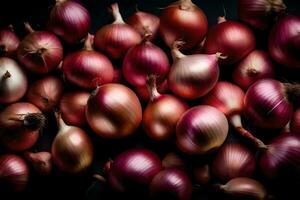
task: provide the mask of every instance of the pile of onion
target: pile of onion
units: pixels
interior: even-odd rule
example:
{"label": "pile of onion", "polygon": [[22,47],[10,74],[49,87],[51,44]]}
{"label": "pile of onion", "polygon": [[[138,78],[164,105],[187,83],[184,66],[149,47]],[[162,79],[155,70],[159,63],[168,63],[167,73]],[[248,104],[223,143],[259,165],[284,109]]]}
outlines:
{"label": "pile of onion", "polygon": [[124,22],[119,10],[118,3],[111,4],[111,10],[115,21],[111,24],[101,27],[97,32],[94,39],[95,41],[95,47],[105,53],[113,59],[118,59],[123,58],[128,50],[132,47],[140,43],[141,39],[142,39],[139,33],[132,27]]}
{"label": "pile of onion", "polygon": [[14,32],[12,26],[7,27],[9,28],[1,29],[0,32],[0,56],[10,57],[14,57],[15,55],[20,41],[18,37]]}

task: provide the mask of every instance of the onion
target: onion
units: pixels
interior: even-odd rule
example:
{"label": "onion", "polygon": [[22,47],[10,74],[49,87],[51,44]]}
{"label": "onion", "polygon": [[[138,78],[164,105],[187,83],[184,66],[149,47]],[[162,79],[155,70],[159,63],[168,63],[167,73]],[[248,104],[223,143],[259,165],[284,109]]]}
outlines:
{"label": "onion", "polygon": [[254,27],[255,28],[262,30],[264,30],[270,27],[275,20],[277,16],[281,13],[285,11],[286,7],[282,0],[239,0],[238,3],[238,13],[239,17],[242,21],[247,23]]}
{"label": "onion", "polygon": [[299,163],[300,157],[300,137],[298,134],[294,134],[282,134],[273,139],[267,147],[266,151],[262,152],[259,162],[260,167],[262,171],[268,178],[272,179],[288,175],[299,180],[300,174],[300,161]]}
{"label": "onion", "polygon": [[228,195],[229,197],[233,198],[246,199],[265,200],[267,196],[267,192],[264,186],[259,182],[253,179],[242,177],[238,177],[240,178],[235,178],[231,180],[224,185],[218,185],[217,188],[221,191]]}
{"label": "onion", "polygon": [[0,30],[0,56],[10,57],[14,57],[18,47],[20,41],[18,37],[14,32],[12,26],[10,26],[9,28],[3,29]]}
{"label": "onion", "polygon": [[91,22],[90,15],[87,9],[77,2],[72,0],[56,0],[56,4],[52,9],[49,17],[48,26],[49,30],[50,30],[59,36],[65,41],[70,44],[78,42],[82,39],[87,35],[90,28]]}
{"label": "onion", "polygon": [[187,49],[191,48],[201,42],[205,36],[208,28],[208,24],[207,19],[203,11],[198,7],[190,0],[180,0],[166,7],[162,12],[160,18],[160,25],[159,32],[162,38],[167,45],[171,47],[176,40],[181,40],[185,42],[183,49]]}
{"label": "onion", "polygon": [[192,192],[192,184],[187,175],[182,171],[178,169],[174,168],[170,168],[162,171],[157,174],[153,179],[149,187],[150,195],[153,199],[169,199],[184,200],[188,200],[191,198]]}
{"label": "onion", "polygon": [[291,118],[292,114],[292,106],[289,101],[292,101],[295,97],[296,101],[300,99],[300,86],[296,84],[296,85],[289,84],[285,83],[285,84],[273,79],[264,79],[258,81],[251,86],[248,90],[245,96],[245,114],[254,125],[261,128],[265,128],[276,129],[283,128],[288,123]]}
{"label": "onion", "polygon": [[137,12],[130,16],[126,21],[126,23],[133,27],[135,30],[139,32],[141,36],[144,36],[146,32],[150,32],[151,34],[151,36],[149,38],[150,41],[154,40],[155,36],[156,37],[159,27],[160,23],[160,19],[156,16],[147,12],[137,11]]}
{"label": "onion", "polygon": [[95,133],[102,137],[107,138],[123,138],[128,136],[134,132],[141,122],[142,118],[142,110],[141,105],[135,93],[131,90],[125,86],[120,84],[105,84],[105,85],[98,87],[89,98],[86,109],[86,117],[88,123]]}
{"label": "onion", "polygon": [[27,88],[27,78],[25,73],[19,65],[13,60],[9,58],[3,57],[1,58],[0,59],[0,103],[12,103],[19,100],[20,99],[25,95]]}
{"label": "onion", "polygon": [[212,89],[216,83],[219,77],[218,56],[214,54],[208,55],[204,54],[186,55],[182,54],[178,49],[178,42],[175,42],[172,51],[173,60],[173,64],[170,71],[168,79],[168,83],[170,88],[172,92],[181,97],[188,99],[193,99],[201,97],[208,93]]}
{"label": "onion", "polygon": [[146,80],[148,75],[153,75],[158,76],[159,80],[163,80],[168,73],[170,67],[168,58],[166,54],[160,48],[153,44],[147,39],[150,35],[146,34],[144,39],[142,43],[131,48],[127,53],[124,59],[123,64],[123,73],[126,80],[131,84],[137,87],[142,86],[146,84]]}
{"label": "onion", "polygon": [[64,94],[61,99],[59,106],[59,111],[60,109],[62,119],[64,120],[66,124],[76,126],[82,126],[86,124],[86,122],[85,111],[88,99],[90,95],[88,92],[82,91],[72,91],[74,92],[69,92]]}
{"label": "onion", "polygon": [[204,165],[194,167],[193,170],[193,177],[195,181],[197,184],[206,185],[210,182],[211,179],[210,168],[208,164],[204,164]]}
{"label": "onion", "polygon": [[148,77],[148,82],[149,92],[151,97],[149,102],[143,113],[143,124],[144,130],[148,136],[152,139],[157,140],[166,140],[171,138],[176,129],[176,124],[182,115],[188,108],[187,104],[181,100],[172,95],[162,95],[158,93],[156,86],[156,77],[152,75]]}
{"label": "onion", "polygon": [[209,54],[213,54],[218,52],[222,53],[222,56],[227,57],[219,61],[223,64],[229,65],[237,62],[250,53],[254,49],[256,44],[255,37],[252,31],[246,26],[238,22],[234,21],[227,21],[223,18],[219,18],[219,24],[218,24],[211,28],[207,35],[206,40],[204,46],[204,51]]}
{"label": "onion", "polygon": [[44,116],[38,108],[32,104],[24,102],[19,102],[10,105],[0,112],[0,139],[1,145],[8,149],[12,151],[22,151],[28,149],[33,146],[36,142],[39,136],[39,132],[43,127],[46,120]]}
{"label": "onion", "polygon": [[58,124],[59,130],[52,144],[51,151],[53,157],[53,161],[56,166],[61,170],[68,173],[79,173],[87,169],[91,164],[93,160],[93,145],[90,139],[84,130],[74,126],[69,126],[65,124],[60,115],[56,113],[57,122]]}
{"label": "onion", "polygon": [[133,28],[129,25],[124,22],[119,10],[118,4],[115,3],[111,5],[112,14],[115,21],[111,24],[105,26],[98,30],[95,36],[95,44],[96,48],[97,48],[105,53],[110,57],[114,59],[118,59],[123,58],[128,50],[132,47],[140,43],[141,37],[139,33]]}
{"label": "onion", "polygon": [[53,34],[49,32],[45,31],[34,31],[27,22],[25,26],[29,33],[25,38],[21,41],[17,51],[17,56],[20,63],[25,66],[27,70],[31,72],[38,73],[47,73],[57,68],[63,57],[63,49],[62,45],[57,37]]}
{"label": "onion", "polygon": [[27,97],[27,101],[33,104],[38,107],[41,111],[49,111],[53,109],[59,102],[62,96],[63,90],[63,85],[62,81],[58,78],[54,76],[47,76],[40,79],[31,84],[28,90]]}
{"label": "onion", "polygon": [[112,83],[123,83],[124,81],[124,79],[122,69],[114,66],[113,78]]}
{"label": "onion", "polygon": [[169,153],[163,158],[162,163],[162,167],[165,169],[172,168],[176,168],[184,170],[186,169],[185,163],[184,163],[183,159],[176,154],[172,152],[170,153]]}
{"label": "onion", "polygon": [[86,37],[85,45],[84,49],[70,54],[65,57],[62,65],[62,69],[66,79],[75,85],[84,88],[88,89],[92,89],[103,84],[112,82],[113,78],[113,66],[108,58],[102,54],[93,50],[92,46],[93,38],[89,33],[87,39]]}
{"label": "onion", "polygon": [[235,67],[233,73],[233,79],[235,83],[244,89],[247,89],[248,87],[259,79],[274,78],[274,73],[272,61],[267,53],[261,50],[254,50],[238,63]]}
{"label": "onion", "polygon": [[135,190],[141,187],[147,187],[150,183],[152,179],[161,169],[161,162],[156,154],[148,150],[144,149],[130,149],[118,155],[111,165],[111,167],[108,173],[108,181],[111,187],[115,190],[121,192],[125,192],[131,190]]}
{"label": "onion", "polygon": [[[137,95],[141,98],[140,99],[146,102],[148,102],[150,99],[150,95],[149,90],[147,84],[146,85],[139,87],[137,87],[135,91],[136,91]],[[160,93],[165,93],[169,92],[169,88],[167,79],[166,79],[161,83],[157,83],[157,91]]]}
{"label": "onion", "polygon": [[179,148],[184,152],[190,154],[206,154],[218,148],[222,145],[226,138],[228,133],[228,123],[225,115],[214,107],[202,105],[203,106],[196,106],[186,111],[180,119],[177,124],[176,131],[176,143]]}
{"label": "onion", "polygon": [[227,182],[234,178],[241,177],[251,177],[253,174],[256,167],[256,163],[254,154],[248,149],[242,145],[237,143],[232,143],[230,144],[226,144],[222,146],[213,160],[212,165],[212,171],[215,176],[223,181]]}
{"label": "onion", "polygon": [[273,59],[282,65],[292,68],[300,68],[300,60],[299,56],[300,46],[300,16],[286,16],[277,22],[274,26],[270,34],[269,39],[269,51]]}
{"label": "onion", "polygon": [[296,134],[300,134],[300,108],[297,108],[297,110],[295,110],[291,121],[290,124],[290,129],[292,133]]}
{"label": "onion", "polygon": [[41,175],[50,175],[52,170],[52,157],[50,153],[48,152],[39,152],[35,153],[29,152],[25,152],[24,155],[25,159],[29,161],[32,165],[36,172]]}
{"label": "onion", "polygon": [[29,169],[25,161],[20,157],[16,155],[12,154],[2,154],[4,155],[0,155],[0,192],[3,196],[3,193],[11,191],[12,192],[19,192],[23,190],[24,190],[27,185],[29,177]]}
{"label": "onion", "polygon": [[235,85],[229,82],[222,81],[217,83],[210,93],[205,96],[202,100],[203,103],[212,106],[216,108],[225,114],[228,120],[238,133],[248,138],[254,142],[258,148],[266,148],[263,142],[255,137],[248,131],[243,128],[241,120],[241,114],[244,109],[244,100],[245,94],[242,89]]}

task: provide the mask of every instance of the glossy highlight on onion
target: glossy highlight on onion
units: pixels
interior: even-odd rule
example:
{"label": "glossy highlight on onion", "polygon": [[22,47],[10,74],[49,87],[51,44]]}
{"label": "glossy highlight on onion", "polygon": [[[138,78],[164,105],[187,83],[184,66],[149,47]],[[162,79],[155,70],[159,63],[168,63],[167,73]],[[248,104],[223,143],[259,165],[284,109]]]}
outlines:
{"label": "glossy highlight on onion", "polygon": [[138,98],[134,92],[130,89],[124,85],[111,83],[112,84],[106,84],[99,87],[93,92],[88,100],[86,111],[86,115],[87,121],[90,126],[95,133],[102,137],[107,138],[113,139],[122,138],[126,137],[134,133],[134,132],[142,121],[142,108]]}
{"label": "glossy highlight on onion", "polygon": [[2,29],[0,31],[0,56],[11,57],[15,57],[16,52],[20,41],[18,37],[14,32],[12,26],[8,26],[10,27]]}

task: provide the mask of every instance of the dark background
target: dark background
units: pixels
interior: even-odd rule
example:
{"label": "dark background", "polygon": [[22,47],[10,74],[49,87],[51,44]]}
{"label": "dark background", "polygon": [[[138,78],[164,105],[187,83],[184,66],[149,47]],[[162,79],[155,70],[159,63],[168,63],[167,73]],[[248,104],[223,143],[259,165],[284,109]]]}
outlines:
{"label": "dark background", "polygon": [[[88,131],[95,145],[96,152],[95,161],[90,169],[83,174],[72,176],[61,173],[55,170],[52,176],[48,177],[41,177],[31,172],[30,182],[27,190],[19,194],[1,195],[0,199],[60,199],[64,198],[71,199],[122,199],[126,198],[135,199],[146,199],[137,190],[135,194],[119,195],[111,191],[104,185],[92,178],[94,173],[102,173],[101,167],[106,159],[112,158],[119,153],[130,146],[142,146],[153,150],[162,156],[171,149],[177,151],[172,142],[154,143],[144,136],[140,128],[135,135],[127,139],[118,141],[108,141],[101,139]],[[54,0],[2,0],[0,7],[0,26],[2,27],[12,23],[20,36],[24,36],[23,21],[29,21],[35,29],[40,30],[44,29],[45,23],[51,9],[55,2]],[[210,27],[216,23],[217,16],[224,15],[225,10],[227,19],[237,19],[236,6],[237,8],[237,0],[193,0],[207,15]],[[137,6],[139,10],[153,13],[159,15],[160,11],[174,0],[118,0],[119,6],[124,19],[135,12]],[[82,0],[82,2],[90,12],[92,19],[91,33],[95,33],[101,26],[112,22],[112,18],[107,11],[108,6],[115,1],[105,0]],[[51,124],[55,124],[51,112],[48,116],[50,126],[46,127],[38,142],[32,150],[33,151],[49,150],[51,146],[51,142],[57,131],[55,126]],[[267,181],[257,172],[256,177],[266,183],[267,187],[272,189],[275,193],[279,192],[282,199],[295,199],[299,199],[299,194],[291,192],[293,187],[288,186],[285,188],[277,187],[277,183]],[[208,199],[208,195],[212,199],[219,199],[210,189],[206,189],[199,187],[195,187],[193,199]],[[289,0],[284,2],[288,5],[288,13],[299,15],[300,11],[299,0]],[[290,73],[293,75],[283,75],[279,79],[288,80],[299,80],[299,74],[295,73]],[[258,46],[264,46],[265,42],[264,34],[256,33],[259,39]],[[184,157],[195,165],[200,160],[206,160],[206,158]],[[229,140],[234,140],[238,139],[247,144],[243,139],[236,136],[234,138],[230,137]]]}

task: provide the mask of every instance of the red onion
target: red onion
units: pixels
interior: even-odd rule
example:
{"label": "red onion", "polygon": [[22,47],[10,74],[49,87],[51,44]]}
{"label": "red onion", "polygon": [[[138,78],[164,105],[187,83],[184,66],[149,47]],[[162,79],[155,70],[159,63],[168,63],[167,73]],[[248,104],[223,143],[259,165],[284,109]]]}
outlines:
{"label": "red onion", "polygon": [[248,90],[245,96],[245,114],[253,124],[258,127],[263,128],[277,129],[282,128],[288,123],[291,118],[292,114],[292,106],[289,101],[293,100],[293,98],[300,99],[300,86],[296,84],[296,85],[289,84],[285,83],[285,84],[273,79],[264,79],[258,81],[251,86]]}
{"label": "red onion", "polygon": [[185,170],[186,167],[184,162],[183,159],[176,154],[172,152],[170,153],[169,153],[163,158],[162,163],[162,167],[165,169],[172,168],[176,168],[180,169]]}
{"label": "red onion", "polygon": [[206,154],[218,148],[222,145],[226,138],[228,133],[228,123],[225,115],[214,107],[202,105],[203,106],[196,106],[192,108],[185,112],[177,124],[176,131],[176,143],[179,148],[184,152],[190,154]]}
{"label": "red onion", "polygon": [[159,27],[160,23],[160,19],[156,16],[147,12],[137,11],[137,12],[130,16],[126,21],[126,23],[127,23],[133,27],[133,28],[139,32],[141,36],[144,36],[146,32],[150,32],[151,34],[150,38],[148,39],[151,41],[156,37]]}
{"label": "red onion", "polygon": [[82,126],[86,124],[86,122],[85,111],[88,99],[90,95],[88,92],[82,91],[76,91],[72,92],[66,93],[62,96],[59,106],[59,111],[60,109],[62,119],[64,120],[66,124],[76,126]]}
{"label": "red onion", "polygon": [[75,85],[84,88],[91,89],[95,88],[100,85],[112,82],[113,78],[113,67],[110,61],[107,57],[100,53],[95,51],[92,47],[93,37],[92,35],[88,34],[88,37],[86,38],[85,45],[84,49],[70,54],[65,57],[63,62],[62,69],[66,79]]}
{"label": "red onion", "polygon": [[272,61],[267,53],[261,50],[254,50],[238,63],[235,67],[233,73],[233,79],[235,83],[244,89],[246,89],[252,84],[258,80],[261,79],[270,78],[274,78],[274,73]]}
{"label": "red onion", "polygon": [[[140,99],[146,102],[148,102],[150,99],[150,95],[149,90],[147,86],[147,83],[146,85],[139,87],[137,87],[135,91],[136,91],[137,95],[141,98]],[[162,83],[157,83],[157,89],[159,93],[167,93],[169,90],[168,82],[166,78]]]}
{"label": "red onion", "polygon": [[31,84],[27,93],[27,101],[33,104],[43,111],[49,111],[53,109],[59,102],[61,98],[63,91],[63,85],[62,81],[58,78],[54,76],[47,76],[40,79]]}
{"label": "red onion", "polygon": [[145,35],[142,43],[131,48],[127,53],[124,59],[123,64],[123,73],[126,80],[131,84],[137,87],[142,86],[146,84],[146,80],[148,75],[153,75],[158,76],[159,80],[163,80],[168,73],[170,67],[168,58],[166,54],[160,48],[153,44],[147,39],[148,35]]}
{"label": "red onion", "polygon": [[52,144],[51,153],[53,157],[53,161],[56,166],[61,170],[65,172],[72,173],[79,173],[87,169],[91,164],[93,160],[93,145],[90,139],[84,130],[74,126],[69,126],[65,124],[60,115],[56,113],[56,116],[59,129],[57,134]]}
{"label": "red onion", "polygon": [[269,39],[269,51],[273,59],[282,65],[292,68],[300,68],[300,59],[299,55],[300,47],[300,16],[286,16],[277,22],[274,26],[270,34]]}
{"label": "red onion", "polygon": [[256,44],[255,37],[252,31],[246,26],[238,22],[234,21],[227,21],[223,18],[220,18],[218,24],[211,28],[207,35],[206,40],[204,46],[204,51],[209,54],[213,54],[219,52],[223,54],[221,55],[227,57],[219,61],[223,64],[229,65],[237,62],[247,55],[254,49]]}
{"label": "red onion", "polygon": [[3,193],[10,191],[17,192],[24,190],[27,185],[29,177],[29,169],[25,161],[20,157],[16,155],[10,154],[2,154],[4,155],[0,155],[0,192],[3,196]]}
{"label": "red onion", "polygon": [[175,168],[170,168],[162,171],[157,174],[153,179],[149,187],[150,196],[154,199],[169,199],[184,200],[188,200],[191,198],[192,192],[192,184],[185,172]]}
{"label": "red onion", "polygon": [[241,114],[244,109],[244,100],[245,94],[242,89],[235,85],[229,82],[224,82],[222,81],[217,83],[210,93],[205,96],[202,100],[203,103],[212,106],[216,108],[225,114],[228,120],[238,133],[248,138],[254,142],[258,148],[266,148],[263,142],[255,137],[248,131],[243,128],[241,118]]}
{"label": "red onion", "polygon": [[205,165],[197,166],[193,169],[193,177],[195,181],[197,184],[206,185],[210,182],[211,179],[210,168],[208,164],[203,164]]}
{"label": "red onion", "polygon": [[117,156],[115,160],[114,160],[108,173],[108,181],[111,187],[116,191],[123,192],[131,190],[135,190],[140,187],[147,187],[150,183],[152,179],[161,169],[161,162],[156,154],[148,150],[144,149],[131,149],[124,152]]}
{"label": "red onion", "polygon": [[285,11],[286,7],[282,0],[239,0],[238,3],[238,13],[239,17],[242,21],[247,23],[254,27],[255,28],[262,30],[264,30],[270,27],[275,20],[277,16],[281,13]]}
{"label": "red onion", "polygon": [[105,85],[98,87],[89,98],[86,109],[86,117],[88,123],[95,133],[102,137],[107,138],[122,138],[128,136],[134,132],[141,122],[142,118],[142,110],[141,105],[135,93],[130,89],[123,85],[119,84],[105,84]]}
{"label": "red onion", "polygon": [[14,57],[18,47],[20,41],[18,37],[14,32],[12,26],[10,26],[9,28],[3,29],[0,30],[0,56],[10,57]]}
{"label": "red onion", "polygon": [[17,52],[17,56],[20,63],[25,66],[27,70],[36,73],[47,73],[57,68],[63,57],[63,49],[62,45],[57,37],[53,34],[49,32],[45,31],[34,31],[27,22],[25,23],[26,29],[30,32],[21,42],[18,48]]}
{"label": "red onion", "polygon": [[180,0],[166,7],[162,12],[160,18],[160,27],[159,31],[162,38],[167,45],[171,47],[176,40],[181,40],[185,42],[183,49],[187,49],[191,48],[196,45],[202,41],[206,33],[208,28],[208,24],[207,19],[203,11],[198,7],[190,0]]}
{"label": "red onion", "polygon": [[299,163],[300,157],[300,137],[298,134],[294,134],[282,134],[277,137],[271,141],[266,150],[262,154],[259,161],[260,168],[265,175],[270,178],[277,178],[282,176],[289,175],[299,178],[300,170],[300,161]]}
{"label": "red onion", "polygon": [[52,9],[50,15],[48,23],[48,28],[53,32],[59,36],[65,41],[70,44],[78,42],[82,39],[87,35],[90,28],[91,22],[90,15],[87,9],[77,2],[70,0],[56,0],[56,4]]}
{"label": "red onion", "polygon": [[235,178],[231,180],[224,185],[218,185],[217,188],[226,194],[232,199],[232,198],[237,199],[235,198],[242,199],[246,199],[265,200],[267,197],[267,192],[264,186],[259,182],[253,179],[242,177],[238,177],[240,178]]}
{"label": "red onion", "polygon": [[27,88],[28,83],[27,78],[25,73],[19,65],[13,60],[9,58],[3,57],[1,58],[0,59],[0,103],[12,103],[19,100],[20,99],[25,95]]}
{"label": "red onion", "polygon": [[290,129],[292,133],[296,134],[300,134],[300,108],[297,108],[297,110],[295,110],[291,121],[290,124]]}
{"label": "red onion", "polygon": [[147,106],[144,110],[143,115],[143,124],[144,130],[148,136],[152,139],[157,140],[166,140],[171,138],[176,129],[176,124],[182,115],[188,108],[187,104],[181,100],[172,95],[162,95],[158,93],[156,86],[156,78],[153,76],[148,76],[148,82],[149,92],[151,95],[150,101]]}
{"label": "red onion", "polygon": [[111,5],[112,14],[115,21],[111,24],[104,26],[98,30],[95,36],[95,44],[96,48],[97,48],[105,53],[109,56],[114,59],[119,59],[125,56],[126,52],[132,47],[140,43],[141,41],[141,37],[139,33],[133,28],[129,25],[124,22],[119,10],[118,4],[116,3]]}
{"label": "red onion", "polygon": [[182,54],[178,49],[178,44],[176,41],[172,50],[173,64],[170,70],[168,81],[169,86],[172,91],[177,95],[184,98],[189,99],[193,99],[201,97],[208,93],[212,89],[216,83],[219,77],[218,56],[214,54],[208,55],[204,54],[186,55]]}
{"label": "red onion", "polygon": [[32,165],[36,172],[41,175],[50,175],[52,170],[52,157],[50,153],[48,152],[39,152],[35,153],[29,152],[25,152],[24,155],[25,159],[29,161]]}
{"label": "red onion", "polygon": [[253,174],[256,167],[256,163],[254,154],[248,149],[242,145],[237,143],[233,143],[229,144],[226,144],[222,146],[213,160],[212,165],[212,171],[215,176],[223,181],[227,182],[228,181],[234,178],[241,177],[251,177]]}
{"label": "red onion", "polygon": [[10,105],[0,112],[0,139],[1,145],[8,149],[12,151],[23,151],[33,146],[36,142],[39,136],[39,131],[44,125],[46,120],[44,116],[38,108],[32,104],[24,102],[19,102]]}
{"label": "red onion", "polygon": [[114,66],[113,78],[112,83],[123,83],[124,81],[124,79],[122,69]]}

